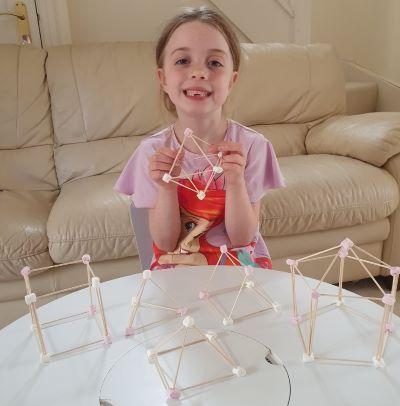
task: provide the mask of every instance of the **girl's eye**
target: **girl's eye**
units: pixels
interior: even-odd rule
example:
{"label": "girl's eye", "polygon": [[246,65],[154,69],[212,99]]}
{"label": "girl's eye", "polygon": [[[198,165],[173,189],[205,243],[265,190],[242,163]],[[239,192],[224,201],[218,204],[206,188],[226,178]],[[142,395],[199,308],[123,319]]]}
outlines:
{"label": "girl's eye", "polygon": [[178,65],[184,65],[184,64],[188,63],[188,59],[184,58],[180,58],[182,59],[177,60],[175,64]]}
{"label": "girl's eye", "polygon": [[188,222],[186,222],[185,225],[185,229],[190,232],[192,230],[196,227],[196,223],[192,221]]}
{"label": "girl's eye", "polygon": [[212,68],[216,68],[224,66],[218,61],[216,60],[212,60],[208,62],[208,65]]}

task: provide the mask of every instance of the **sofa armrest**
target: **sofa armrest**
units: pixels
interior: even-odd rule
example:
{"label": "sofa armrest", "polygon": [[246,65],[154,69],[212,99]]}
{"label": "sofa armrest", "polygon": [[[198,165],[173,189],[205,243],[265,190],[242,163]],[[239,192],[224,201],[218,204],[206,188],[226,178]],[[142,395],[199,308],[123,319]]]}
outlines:
{"label": "sofa armrest", "polygon": [[[396,210],[391,214],[389,218],[390,224],[390,230],[388,238],[384,241],[383,252],[383,260],[390,265],[395,266],[400,266],[400,252],[399,248],[400,244],[400,206],[398,206]],[[400,154],[399,154],[389,159],[384,168],[394,177],[398,184],[400,184]]]}
{"label": "sofa armrest", "polygon": [[361,160],[379,167],[384,165],[390,158],[400,153],[400,112],[375,112],[371,113],[348,116],[335,116],[312,128],[308,133],[306,137],[306,149],[308,154],[329,154],[347,156]]}

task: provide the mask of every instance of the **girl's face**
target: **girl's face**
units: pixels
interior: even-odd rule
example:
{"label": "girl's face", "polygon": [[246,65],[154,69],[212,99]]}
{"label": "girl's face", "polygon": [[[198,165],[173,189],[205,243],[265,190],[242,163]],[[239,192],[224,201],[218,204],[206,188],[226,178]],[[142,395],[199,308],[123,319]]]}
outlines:
{"label": "girl's face", "polygon": [[183,24],[176,29],[169,40],[164,51],[164,66],[156,71],[162,87],[176,107],[178,116],[203,117],[214,113],[221,114],[222,108],[233,84],[237,77],[237,72],[233,72],[233,62],[229,47],[223,35],[211,25],[196,21]]}

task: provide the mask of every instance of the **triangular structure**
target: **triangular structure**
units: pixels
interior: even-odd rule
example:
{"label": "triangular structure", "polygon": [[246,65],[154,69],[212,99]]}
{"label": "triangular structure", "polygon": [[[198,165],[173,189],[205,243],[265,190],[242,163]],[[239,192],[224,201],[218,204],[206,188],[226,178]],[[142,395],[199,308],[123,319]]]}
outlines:
{"label": "triangular structure", "polygon": [[[258,283],[254,277],[253,274],[256,269],[246,264],[241,260],[233,256],[229,251],[226,245],[222,245],[220,248],[221,254],[212,272],[211,276],[207,280],[205,288],[199,292],[199,299],[207,299],[217,313],[222,316],[222,323],[226,326],[231,325],[242,319],[257,315],[268,310],[272,309],[277,312],[280,308],[280,304],[272,300],[270,296],[265,291]],[[216,272],[221,263],[223,258],[225,258],[234,266],[238,273],[242,274],[243,278],[240,285],[233,286],[212,291],[210,287]],[[233,317],[234,310],[240,302],[239,299],[244,290],[246,290],[253,295],[256,300],[260,302],[263,307],[259,310],[236,317]],[[237,294],[231,307],[227,312],[212,298],[218,295],[227,293],[237,291]]]}
{"label": "triangular structure", "polygon": [[[241,377],[246,376],[246,370],[235,362],[232,356],[224,350],[220,342],[216,333],[211,331],[205,332],[195,325],[195,321],[192,316],[188,316],[183,320],[182,327],[163,338],[155,347],[147,350],[148,361],[152,364],[154,364],[159,375],[162,383],[166,391],[167,399],[179,399],[183,391],[201,386],[207,384],[211,384],[234,376]],[[182,387],[178,385],[178,380],[180,369],[186,348],[200,343],[206,343],[210,351],[222,358],[227,367],[227,374],[202,382],[196,383],[186,387]],[[162,355],[173,352],[174,351],[179,351],[178,363],[175,372],[173,376],[169,376],[162,365],[161,360]],[[174,338],[182,336],[181,345],[170,348],[164,348],[165,345]],[[190,330],[198,334],[198,339],[188,342],[187,339]]]}
{"label": "triangular structure", "polygon": [[[211,144],[195,136],[190,128],[186,128],[184,132],[184,137],[174,161],[169,172],[164,174],[163,181],[167,183],[172,182],[194,192],[199,200],[203,200],[210,185],[215,176],[221,174],[223,171],[221,164],[222,153],[214,154],[206,154],[199,144],[200,142],[210,146]],[[184,177],[180,176],[174,177],[171,175],[174,169],[178,164],[178,160],[183,150],[186,139],[191,139],[204,159],[208,162],[210,169],[199,172],[197,175],[211,172],[204,189],[200,190],[193,181],[191,177],[196,174],[188,174],[181,165],[181,167]],[[178,181],[182,179],[187,179],[191,185],[191,187]],[[210,159],[211,156],[216,156],[218,159],[217,163],[213,164]]]}
{"label": "triangular structure", "polygon": [[[161,322],[171,318],[172,317],[165,317],[159,320],[139,326],[134,324],[137,316],[141,308],[157,308],[161,310],[168,311],[173,315],[182,316],[187,313],[187,309],[179,306],[175,298],[172,296],[155,281],[150,270],[146,270],[142,272],[142,279],[137,295],[132,298],[132,303],[130,309],[127,327],[125,330],[125,336],[133,335],[139,330],[161,323]],[[143,295],[146,285],[149,282],[164,296],[171,302],[165,305],[153,303],[143,302]]]}
{"label": "triangular structure", "polygon": [[[315,360],[333,360],[321,357],[316,357],[313,352],[313,343],[315,332],[317,314],[337,308],[345,308],[351,311],[351,308],[345,304],[344,299],[365,299],[375,301],[382,301],[384,305],[382,320],[380,322],[380,329],[378,337],[378,343],[376,351],[371,361],[364,361],[348,359],[344,360],[338,359],[334,360],[341,361],[364,365],[369,364],[379,367],[385,366],[383,355],[388,336],[393,330],[392,317],[400,271],[400,267],[393,267],[354,244],[350,239],[346,238],[337,246],[327,249],[297,260],[288,259],[286,262],[290,266],[292,277],[292,287],[293,309],[292,322],[297,328],[304,351],[303,358],[303,362],[311,362]],[[361,297],[357,295],[347,295],[343,294],[343,284],[345,269],[345,260],[347,259],[358,262],[366,274],[366,276],[371,278],[383,295],[382,297]],[[333,258],[327,268],[322,277],[313,288],[299,269],[299,264],[309,261],[313,261],[327,258]],[[300,276],[310,291],[310,312],[304,315],[300,315],[298,311],[296,292],[296,275]],[[388,269],[393,278],[391,290],[389,293],[384,290],[374,277],[368,268],[368,264],[381,267]],[[321,292],[321,284],[332,270],[334,265],[339,260],[339,274],[338,293],[334,295],[330,293]],[[337,299],[333,303],[318,308],[318,299],[323,296]],[[308,318],[309,322],[308,334],[303,334],[300,324]],[[364,254],[368,259],[359,258]],[[357,315],[365,317],[365,315],[353,312]]]}

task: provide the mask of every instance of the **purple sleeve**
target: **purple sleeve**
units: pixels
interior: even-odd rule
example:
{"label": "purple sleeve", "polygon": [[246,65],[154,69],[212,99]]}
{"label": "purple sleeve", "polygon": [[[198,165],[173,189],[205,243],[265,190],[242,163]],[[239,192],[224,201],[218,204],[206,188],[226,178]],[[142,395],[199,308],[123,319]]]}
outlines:
{"label": "purple sleeve", "polygon": [[279,166],[272,144],[262,136],[256,138],[252,145],[250,146],[247,157],[247,162],[245,170],[245,179],[248,193],[251,202],[254,203],[260,200],[268,189],[278,188],[285,186],[284,179]]}
{"label": "purple sleeve", "polygon": [[130,197],[136,207],[141,208],[153,208],[156,202],[158,191],[157,186],[150,177],[148,167],[149,158],[153,152],[152,149],[141,143],[133,154],[124,168],[113,189]]}

